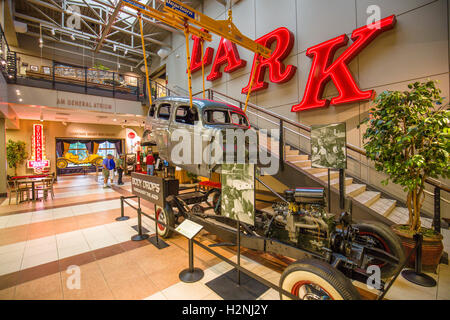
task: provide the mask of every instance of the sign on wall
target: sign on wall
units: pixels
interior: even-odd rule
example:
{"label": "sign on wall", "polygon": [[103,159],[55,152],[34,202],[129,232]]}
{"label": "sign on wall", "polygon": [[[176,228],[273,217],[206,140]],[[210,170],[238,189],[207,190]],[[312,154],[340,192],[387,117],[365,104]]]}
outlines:
{"label": "sign on wall", "polygon": [[313,125],[311,128],[311,167],[316,168],[346,169],[346,123],[335,123],[337,124],[319,125]]}
{"label": "sign on wall", "polygon": [[225,216],[234,220],[237,220],[251,225],[255,224],[255,164],[222,164],[221,175],[222,180],[221,201],[221,215]]}
{"label": "sign on wall", "polygon": [[33,126],[32,145],[31,159],[27,161],[27,168],[32,168],[37,173],[42,172],[42,169],[50,167],[50,161],[47,159],[45,151],[45,142],[43,130],[43,124],[34,124]]}
{"label": "sign on wall", "polygon": [[[295,112],[361,101],[372,100],[375,94],[374,90],[361,90],[350,72],[348,65],[359,53],[381,34],[393,28],[396,23],[396,16],[392,15],[388,17],[354,30],[351,36],[352,44],[336,58],[336,51],[348,45],[349,37],[345,34],[316,45],[307,50],[306,55],[312,59],[312,63],[302,101],[292,107],[291,111]],[[267,72],[272,83],[284,83],[290,81],[295,75],[297,68],[292,65],[285,65],[284,60],[291,55],[295,40],[294,34],[286,28],[280,27],[256,40],[260,44],[273,50],[269,59],[256,55],[254,57],[252,67],[247,86],[242,89],[241,94],[247,94],[250,86],[250,82],[254,77],[254,83],[252,87],[252,92],[267,89],[270,84],[264,80]],[[219,43],[215,58],[213,60],[214,48],[206,47],[203,61],[205,66],[212,63],[211,72],[207,77],[207,81],[213,81],[222,77],[221,67],[225,67],[222,71],[230,73],[245,67],[247,62],[239,58],[239,53],[234,43],[222,38]],[[201,39],[193,36],[194,41],[190,67],[193,74],[201,69]],[[323,99],[324,86],[330,81],[334,84],[339,94],[331,99]],[[259,65],[255,68],[256,59],[259,59]]]}

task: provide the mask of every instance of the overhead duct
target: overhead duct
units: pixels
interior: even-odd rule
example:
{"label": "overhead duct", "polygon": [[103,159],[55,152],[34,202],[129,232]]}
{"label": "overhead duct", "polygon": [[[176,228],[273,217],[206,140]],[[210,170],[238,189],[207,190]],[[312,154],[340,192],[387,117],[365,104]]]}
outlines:
{"label": "overhead duct", "polygon": [[14,20],[14,27],[16,32],[19,33],[27,33],[27,24],[16,20]]}

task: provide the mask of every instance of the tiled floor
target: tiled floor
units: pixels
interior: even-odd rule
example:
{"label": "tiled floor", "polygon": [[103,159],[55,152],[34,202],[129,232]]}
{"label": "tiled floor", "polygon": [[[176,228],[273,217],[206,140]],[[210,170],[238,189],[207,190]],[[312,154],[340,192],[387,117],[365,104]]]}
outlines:
{"label": "tiled floor", "polygon": [[[8,198],[0,204],[0,299],[210,299],[222,299],[205,284],[233,268],[199,247],[195,247],[195,265],[204,270],[205,276],[201,281],[191,284],[181,283],[178,277],[180,271],[186,268],[188,262],[187,241],[179,235],[167,240],[169,247],[159,250],[147,241],[134,242],[129,239],[137,233],[132,227],[137,225],[136,211],[125,206],[125,214],[131,218],[123,223],[115,220],[120,214],[120,196],[130,191],[129,182],[120,189],[103,189],[101,183],[93,176],[74,176],[59,179],[55,187],[55,200],[50,200],[8,205]],[[450,299],[450,267],[440,264],[438,275],[434,275],[439,284],[436,288],[425,289],[411,284],[399,277],[386,299]],[[277,285],[281,272],[288,265],[285,260],[243,249],[242,265]],[[217,247],[213,249],[236,262],[235,252],[231,248]],[[279,299],[279,293],[270,288],[257,299]],[[203,234],[197,238],[206,245],[215,243],[215,236]],[[143,224],[150,234],[154,233],[154,223],[144,216]],[[143,211],[153,214],[152,206],[142,201]],[[448,230],[444,230],[446,251],[450,250]],[[75,286],[74,277],[76,273],[80,275],[79,288]],[[362,292],[371,291],[361,286]]]}

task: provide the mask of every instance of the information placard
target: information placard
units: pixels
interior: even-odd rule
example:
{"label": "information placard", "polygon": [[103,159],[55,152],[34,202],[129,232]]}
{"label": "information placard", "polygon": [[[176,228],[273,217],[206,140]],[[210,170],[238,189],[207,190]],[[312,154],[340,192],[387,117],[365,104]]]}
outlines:
{"label": "information placard", "polygon": [[195,237],[203,228],[203,226],[192,221],[187,219],[186,219],[176,228],[176,232],[177,231],[189,239],[191,239]]}

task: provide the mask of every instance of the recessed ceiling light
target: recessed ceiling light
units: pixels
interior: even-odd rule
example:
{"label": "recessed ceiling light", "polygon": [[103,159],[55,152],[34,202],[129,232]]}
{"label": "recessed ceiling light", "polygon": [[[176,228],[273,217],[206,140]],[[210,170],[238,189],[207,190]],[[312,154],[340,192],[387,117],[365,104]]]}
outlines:
{"label": "recessed ceiling light", "polygon": [[19,101],[20,102],[22,102],[24,100],[20,98]]}
{"label": "recessed ceiling light", "polygon": [[55,33],[55,29],[51,29],[51,33],[54,37]]}
{"label": "recessed ceiling light", "polygon": [[115,117],[113,120],[114,122],[118,120],[116,119]]}

